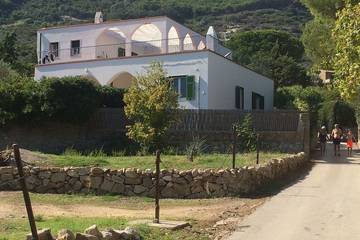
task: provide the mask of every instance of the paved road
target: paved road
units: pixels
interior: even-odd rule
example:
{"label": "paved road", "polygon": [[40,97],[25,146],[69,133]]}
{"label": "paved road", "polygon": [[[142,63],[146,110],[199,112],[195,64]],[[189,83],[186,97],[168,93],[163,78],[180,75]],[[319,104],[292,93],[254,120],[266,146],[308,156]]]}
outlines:
{"label": "paved road", "polygon": [[356,240],[360,239],[360,154],[354,153],[354,157],[345,157],[346,151],[342,152],[342,156],[334,158],[330,144],[327,155],[323,160],[315,160],[316,164],[311,171],[306,177],[290,187],[284,190],[270,200],[262,206],[253,214],[249,216],[242,222],[237,231],[226,240],[326,240]]}

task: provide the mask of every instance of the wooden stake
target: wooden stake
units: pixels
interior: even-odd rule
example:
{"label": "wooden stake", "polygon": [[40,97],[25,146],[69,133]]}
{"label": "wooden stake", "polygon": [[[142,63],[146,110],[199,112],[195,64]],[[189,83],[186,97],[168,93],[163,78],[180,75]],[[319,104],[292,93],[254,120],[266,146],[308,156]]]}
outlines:
{"label": "wooden stake", "polygon": [[232,155],[233,158],[232,161],[233,159],[232,164],[232,168],[235,169],[236,155],[236,138],[237,138],[236,134],[237,136],[236,131],[236,127],[234,124],[233,129],[233,140],[232,153],[233,157]]}
{"label": "wooden stake", "polygon": [[257,140],[256,145],[256,149],[257,153],[256,157],[257,161],[256,159],[256,164],[259,164],[259,137],[260,139],[259,134],[257,134],[257,137],[256,142]]}
{"label": "wooden stake", "polygon": [[156,153],[156,174],[155,191],[156,189],[155,196],[155,216],[154,223],[159,223],[160,217],[160,204],[159,206],[160,190],[159,182],[160,174],[160,161],[161,163],[160,156],[160,150],[157,150]]}
{"label": "wooden stake", "polygon": [[17,144],[13,144],[13,146],[14,154],[17,166],[18,172],[20,179],[19,179],[23,194],[23,196],[27,212],[29,222],[31,230],[32,236],[32,240],[39,240],[37,232],[37,230],[33,213],[29,194],[27,188],[23,170],[22,162],[18,145]]}

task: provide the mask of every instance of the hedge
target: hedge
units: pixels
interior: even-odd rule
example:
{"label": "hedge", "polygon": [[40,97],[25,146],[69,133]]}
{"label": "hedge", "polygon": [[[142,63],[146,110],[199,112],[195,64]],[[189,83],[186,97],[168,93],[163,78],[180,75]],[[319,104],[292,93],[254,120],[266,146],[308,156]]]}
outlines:
{"label": "hedge", "polygon": [[40,81],[36,81],[30,78],[19,76],[4,79],[0,79],[0,125],[15,123],[37,123],[43,121],[59,121],[71,123],[79,123],[86,120],[100,107],[123,107],[123,90],[100,86],[96,85],[84,77],[45,78]]}

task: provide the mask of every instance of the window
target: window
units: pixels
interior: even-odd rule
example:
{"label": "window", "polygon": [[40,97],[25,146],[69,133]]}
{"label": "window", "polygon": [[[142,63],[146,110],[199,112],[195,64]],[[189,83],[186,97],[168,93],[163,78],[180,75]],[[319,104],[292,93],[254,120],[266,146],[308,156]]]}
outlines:
{"label": "window", "polygon": [[193,100],[195,96],[195,76],[176,76],[171,78],[173,79],[172,85],[174,90],[179,94],[179,98],[185,98],[188,100]]}
{"label": "window", "polygon": [[53,54],[55,58],[56,57],[59,57],[59,43],[57,42],[52,42],[51,44],[50,42],[49,50],[49,54]]}
{"label": "window", "polygon": [[120,47],[118,49],[118,57],[122,57],[125,56],[125,49]]}
{"label": "window", "polygon": [[261,95],[253,92],[252,95],[252,109],[255,110],[264,110],[264,96]]}
{"label": "window", "polygon": [[79,55],[80,53],[80,40],[75,40],[71,41],[71,56]]}
{"label": "window", "polygon": [[235,89],[235,107],[236,109],[240,109],[243,110],[244,108],[244,88],[240,87],[241,86],[236,86]]}

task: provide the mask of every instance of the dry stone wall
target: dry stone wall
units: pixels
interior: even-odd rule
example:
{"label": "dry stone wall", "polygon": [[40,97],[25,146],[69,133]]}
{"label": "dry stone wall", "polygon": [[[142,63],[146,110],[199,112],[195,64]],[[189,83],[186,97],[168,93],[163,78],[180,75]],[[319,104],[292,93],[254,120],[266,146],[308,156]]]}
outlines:
{"label": "dry stone wall", "polygon": [[[161,170],[160,178],[161,194],[161,198],[205,198],[231,196],[248,194],[254,192],[260,188],[292,173],[304,167],[308,161],[304,152],[279,159],[274,159],[265,164],[252,167],[245,167],[238,169],[225,169],[217,170],[209,169],[203,170],[199,169],[195,169],[183,171],[173,170]],[[129,196],[146,196],[153,197],[155,194],[155,173],[153,170],[125,169],[114,170],[95,167],[69,168],[59,168],[25,167],[27,185],[30,191],[41,193],[85,193],[108,194],[117,194]],[[0,190],[19,190],[19,185],[14,180],[18,177],[16,168],[12,167],[2,167],[0,170]]]}

